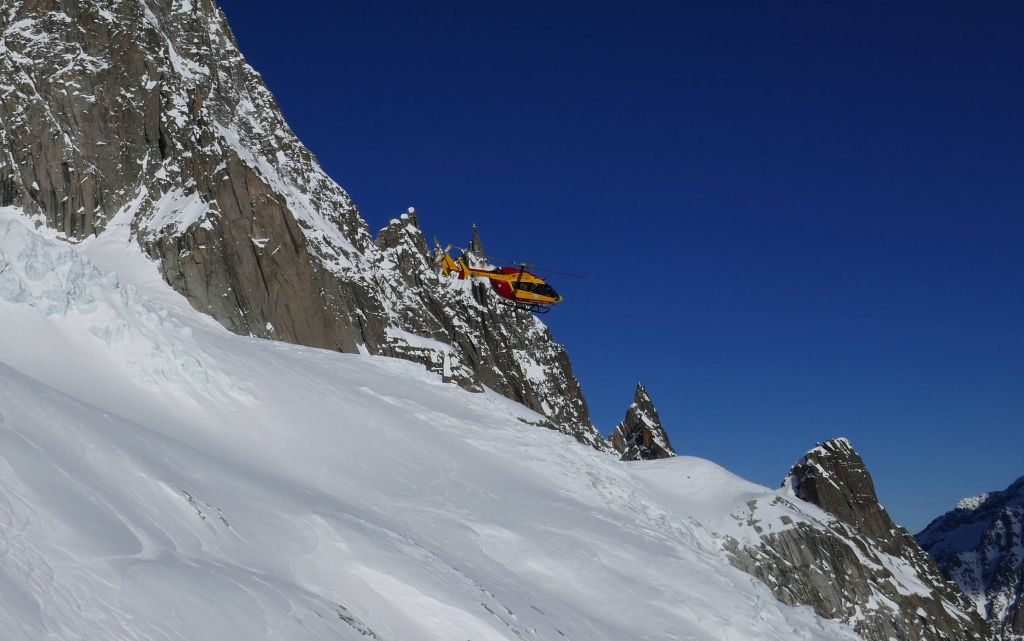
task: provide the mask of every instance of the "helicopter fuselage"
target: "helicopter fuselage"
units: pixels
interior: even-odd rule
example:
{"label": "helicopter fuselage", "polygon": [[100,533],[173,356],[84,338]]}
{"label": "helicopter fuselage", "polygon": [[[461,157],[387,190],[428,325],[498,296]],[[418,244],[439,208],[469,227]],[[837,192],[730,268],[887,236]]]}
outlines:
{"label": "helicopter fuselage", "polygon": [[517,267],[498,267],[491,269],[483,269],[470,266],[463,256],[456,260],[446,251],[441,254],[441,268],[445,275],[456,275],[459,279],[472,278],[486,278],[490,283],[494,291],[502,298],[529,306],[549,306],[560,302],[564,299],[542,278],[526,270],[524,265]]}

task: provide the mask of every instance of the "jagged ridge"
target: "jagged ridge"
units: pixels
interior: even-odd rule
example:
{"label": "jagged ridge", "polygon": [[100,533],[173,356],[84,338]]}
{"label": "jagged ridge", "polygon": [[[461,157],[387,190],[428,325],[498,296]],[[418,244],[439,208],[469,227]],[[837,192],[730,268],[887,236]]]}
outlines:
{"label": "jagged ridge", "polygon": [[591,424],[585,400],[565,353],[541,322],[496,306],[485,291],[431,277],[430,258],[414,215],[396,219],[374,240],[350,196],[321,170],[314,156],[296,139],[259,75],[245,62],[222,12],[212,0],[71,0],[59,4],[14,0],[0,14],[0,91],[4,96],[0,132],[0,205],[16,205],[72,240],[102,233],[116,219],[130,220],[135,241],[159,264],[166,280],[192,303],[235,332],[322,348],[396,356],[420,362],[470,390],[486,385],[549,416],[551,425],[597,447],[606,445]]}

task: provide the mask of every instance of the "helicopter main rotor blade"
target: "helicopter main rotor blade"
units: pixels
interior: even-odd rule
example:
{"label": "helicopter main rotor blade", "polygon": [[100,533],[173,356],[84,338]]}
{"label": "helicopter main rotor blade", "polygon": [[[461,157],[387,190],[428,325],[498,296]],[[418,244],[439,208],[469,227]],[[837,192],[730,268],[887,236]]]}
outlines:
{"label": "helicopter main rotor blade", "polygon": [[486,256],[485,258],[492,261],[511,263],[526,268],[531,268],[535,270],[563,276],[571,277],[583,280],[589,280],[590,276],[567,272],[559,271],[538,266],[533,264],[507,258],[492,256]]}

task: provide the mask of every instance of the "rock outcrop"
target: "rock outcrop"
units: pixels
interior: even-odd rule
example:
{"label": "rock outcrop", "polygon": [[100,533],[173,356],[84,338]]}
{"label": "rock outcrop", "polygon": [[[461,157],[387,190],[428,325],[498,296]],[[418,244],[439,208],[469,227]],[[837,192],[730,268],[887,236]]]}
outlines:
{"label": "rock outcrop", "polygon": [[868,641],[982,641],[992,638],[987,624],[977,613],[968,599],[955,586],[944,579],[934,562],[905,529],[895,525],[877,500],[872,479],[863,462],[847,439],[835,439],[818,445],[793,466],[783,484],[782,494],[773,501],[794,501],[821,509],[817,518],[790,522],[784,529],[767,528],[762,513],[769,513],[773,505],[751,504],[747,524],[757,530],[761,538],[755,545],[732,544],[729,549],[734,564],[763,580],[780,600],[790,604],[811,606],[821,616],[847,622]]}
{"label": "rock outcrop", "polygon": [[935,558],[944,575],[958,585],[976,605],[978,610],[988,618],[1000,641],[1024,641],[1024,476],[1004,490],[962,500],[955,509],[936,519],[916,537],[924,549]]}
{"label": "rock outcrop", "polygon": [[894,554],[904,551],[908,542],[905,529],[896,526],[878,500],[871,476],[863,460],[846,438],[837,438],[817,445],[792,467],[783,484],[795,497],[816,505],[866,536],[884,544],[884,551]]}
{"label": "rock outcrop", "polygon": [[641,383],[637,383],[633,402],[629,407],[624,418],[613,431],[610,437],[611,445],[620,455],[622,460],[643,460],[668,458],[677,455],[670,443],[668,435],[662,425],[657,411],[648,393]]}
{"label": "rock outcrop", "polygon": [[602,449],[606,444],[591,424],[587,405],[564,352],[540,321],[497,305],[483,288],[470,283],[445,282],[431,275],[432,261],[414,213],[395,219],[375,240],[348,194],[323,172],[312,153],[295,137],[259,75],[246,62],[222,13],[213,0],[9,0],[0,11],[0,205],[15,205],[74,242],[101,233],[115,222],[130,225],[134,241],[158,263],[166,281],[197,307],[237,333],[323,348],[401,357],[420,362],[470,390],[486,385],[548,416],[548,424]]}

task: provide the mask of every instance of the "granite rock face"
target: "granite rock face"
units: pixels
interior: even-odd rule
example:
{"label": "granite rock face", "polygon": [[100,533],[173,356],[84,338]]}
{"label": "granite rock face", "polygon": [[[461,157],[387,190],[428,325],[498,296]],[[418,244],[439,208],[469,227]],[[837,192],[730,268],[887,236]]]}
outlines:
{"label": "granite rock face", "polygon": [[817,445],[792,467],[783,484],[798,498],[816,505],[867,536],[884,543],[885,552],[894,553],[903,550],[905,531],[894,523],[879,502],[872,479],[863,460],[846,438],[838,438]]}
{"label": "granite rock face", "polygon": [[789,522],[785,528],[768,529],[761,514],[774,506],[757,504],[750,505],[749,525],[758,531],[760,540],[753,544],[734,543],[728,547],[734,564],[764,581],[780,600],[790,604],[811,606],[821,616],[847,622],[868,641],[984,641],[992,638],[988,625],[956,586],[946,581],[935,564],[905,529],[895,525],[877,499],[872,480],[861,458],[847,439],[835,439],[818,445],[792,467],[775,502],[793,502],[821,510],[814,518]]}
{"label": "granite rock face", "polygon": [[295,137],[261,78],[245,61],[223,14],[213,0],[7,0],[0,11],[0,205],[14,205],[75,243],[115,226],[129,227],[131,238],[158,264],[165,280],[197,307],[234,332],[323,348],[401,357],[420,362],[470,390],[486,385],[546,415],[549,425],[602,449],[607,446],[591,424],[587,406],[564,351],[540,320],[500,307],[480,284],[444,281],[431,274],[433,261],[413,213],[396,219],[374,239],[348,193],[323,172],[312,153]]}
{"label": "granite rock face", "polygon": [[955,509],[936,519],[916,537],[924,549],[935,558],[944,575],[958,585],[976,605],[977,609],[988,618],[1000,641],[1024,641],[1024,476],[1004,490],[962,500]]}
{"label": "granite rock face", "polygon": [[642,384],[638,383],[633,402],[629,407],[624,418],[611,433],[610,440],[613,448],[620,454],[621,460],[643,460],[668,458],[677,455],[670,443],[668,435],[662,425],[657,411],[648,393]]}

